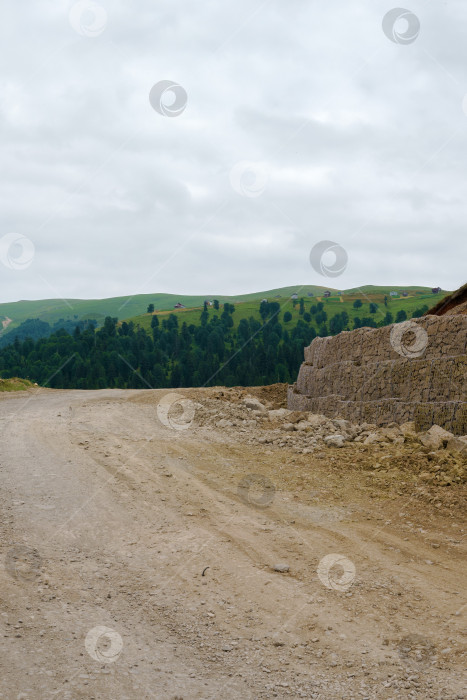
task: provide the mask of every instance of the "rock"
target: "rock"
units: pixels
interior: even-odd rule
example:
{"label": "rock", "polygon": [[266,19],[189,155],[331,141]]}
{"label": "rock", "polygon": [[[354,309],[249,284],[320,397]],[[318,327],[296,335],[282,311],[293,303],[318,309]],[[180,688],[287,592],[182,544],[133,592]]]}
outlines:
{"label": "rock", "polygon": [[222,651],[227,652],[228,652],[232,651],[233,647],[227,644],[226,644],[221,647]]}
{"label": "rock", "polygon": [[448,440],[446,447],[447,450],[455,454],[465,454],[467,457],[467,436],[460,436],[458,437],[453,437]]}
{"label": "rock", "polygon": [[285,573],[289,572],[290,566],[284,563],[280,563],[275,565],[274,564],[273,570],[280,573]]}
{"label": "rock", "polygon": [[401,433],[398,427],[399,426],[395,427],[391,427],[393,428],[387,427],[381,428],[379,431],[380,435],[384,436],[385,437],[391,442],[395,442],[398,438],[402,437]]}
{"label": "rock", "polygon": [[347,433],[351,433],[352,431],[352,425],[350,421],[343,419],[334,419],[331,421],[334,426],[340,430]]}
{"label": "rock", "polygon": [[217,427],[220,428],[230,427],[233,425],[232,421],[225,419],[220,419],[216,424]]}
{"label": "rock", "polygon": [[331,426],[334,424],[325,416],[321,414],[317,414],[309,413],[307,419],[307,421],[312,427]]}
{"label": "rock", "polygon": [[259,411],[264,412],[266,411],[266,407],[257,399],[254,397],[247,397],[243,399],[243,403],[246,407],[250,409]]}
{"label": "rock", "polygon": [[311,429],[312,426],[306,421],[303,420],[296,424],[295,425],[295,429],[299,431],[305,431]]}
{"label": "rock", "polygon": [[403,435],[416,434],[416,431],[415,422],[411,421],[410,422],[406,422],[400,425],[399,428]]}
{"label": "rock", "polygon": [[286,423],[282,425],[281,428],[284,431],[291,432],[295,429],[293,424],[291,423]]}
{"label": "rock", "polygon": [[284,408],[279,408],[281,409],[269,410],[268,415],[270,420],[274,420],[286,417],[287,416],[293,412],[289,410]]}
{"label": "rock", "polygon": [[243,425],[247,428],[253,428],[257,426],[257,421],[253,419],[249,419],[251,420],[245,420],[243,421]]}
{"label": "rock", "polygon": [[301,411],[292,411],[288,416],[288,422],[295,424],[297,424],[303,420],[307,416]]}
{"label": "rock", "polygon": [[373,432],[377,429],[377,425],[376,424],[368,423],[362,423],[360,427],[361,427],[362,431],[367,431],[368,433]]}
{"label": "rock", "polygon": [[340,448],[344,447],[346,441],[344,436],[340,434],[335,434],[337,435],[329,435],[323,439],[325,443],[328,447],[335,447]]}
{"label": "rock", "polygon": [[439,449],[446,446],[449,440],[455,436],[437,425],[433,425],[427,432],[419,436],[419,439],[422,445],[431,449]]}
{"label": "rock", "polygon": [[386,443],[390,440],[384,435],[378,432],[372,432],[367,436],[363,442],[365,443],[363,444],[373,444]]}

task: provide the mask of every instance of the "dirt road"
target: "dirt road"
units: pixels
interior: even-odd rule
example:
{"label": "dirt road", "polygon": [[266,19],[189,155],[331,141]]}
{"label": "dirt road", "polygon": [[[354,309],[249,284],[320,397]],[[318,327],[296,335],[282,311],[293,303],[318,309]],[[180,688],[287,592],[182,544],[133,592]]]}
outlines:
{"label": "dirt road", "polygon": [[[445,504],[443,494],[430,503],[407,491],[385,478],[341,466],[344,453],[349,465],[362,446],[298,455],[289,449],[246,444],[240,429],[236,439],[221,429],[194,424],[174,428],[156,408],[166,391],[109,391],[90,392],[41,390],[0,398],[1,617],[0,698],[22,700],[41,698],[128,700],[148,699],[247,698],[439,698],[445,700],[467,697],[465,678],[465,532],[456,498]],[[190,396],[201,403],[210,390],[191,391]]]}

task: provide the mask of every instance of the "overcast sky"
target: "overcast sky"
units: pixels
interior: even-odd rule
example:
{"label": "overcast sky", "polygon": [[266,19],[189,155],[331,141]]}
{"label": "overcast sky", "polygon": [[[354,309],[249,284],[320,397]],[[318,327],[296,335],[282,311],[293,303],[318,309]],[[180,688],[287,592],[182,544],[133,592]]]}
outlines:
{"label": "overcast sky", "polygon": [[[288,285],[313,284],[345,288],[368,284],[419,284],[454,289],[466,281],[467,177],[467,53],[465,0],[407,0],[408,14],[394,23],[391,1],[297,0],[156,0],[84,2],[6,0],[2,10],[0,91],[1,205],[0,248],[1,301],[58,297],[99,297],[156,292],[236,294]],[[323,239],[339,245],[342,274],[329,278],[310,264],[310,250]],[[326,253],[321,271],[333,266],[333,253]],[[181,87],[161,95],[167,80]]]}

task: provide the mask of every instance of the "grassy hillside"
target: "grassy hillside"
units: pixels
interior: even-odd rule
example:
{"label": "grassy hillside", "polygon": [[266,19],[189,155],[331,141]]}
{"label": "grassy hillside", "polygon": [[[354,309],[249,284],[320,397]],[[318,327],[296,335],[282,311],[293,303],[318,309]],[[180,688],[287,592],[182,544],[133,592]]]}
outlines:
{"label": "grassy hillside", "polygon": [[33,387],[33,383],[27,380],[22,379],[14,377],[9,379],[0,379],[0,392],[9,392],[24,391],[29,389]]}
{"label": "grassy hillside", "polygon": [[[311,285],[293,286],[233,296],[219,294],[209,295],[179,295],[159,293],[117,297],[105,299],[71,299],[67,300],[53,299],[34,301],[22,301],[7,303],[0,303],[0,322],[3,326],[3,331],[0,325],[0,334],[9,332],[28,319],[39,319],[52,325],[62,319],[74,321],[94,319],[101,323],[107,315],[124,319],[138,317],[145,312],[149,304],[153,303],[156,310],[165,311],[172,310],[175,304],[179,302],[190,308],[201,306],[205,298],[211,299],[216,298],[222,303],[257,302],[264,298],[278,301],[282,304],[295,292],[306,298],[309,292],[319,297],[327,288],[335,294],[337,290],[330,287]],[[444,291],[440,296],[431,294],[431,290],[426,287],[400,287],[390,286],[386,287],[366,286],[358,290],[343,290],[343,298],[348,302],[357,295],[367,294],[377,301],[392,290],[397,291],[405,289],[419,301],[425,297],[429,306],[448,292]],[[250,314],[250,310],[245,308],[241,313]]]}
{"label": "grassy hillside", "polygon": [[[311,305],[316,305],[317,301],[322,301],[329,320],[332,316],[343,311],[348,313],[352,326],[354,317],[362,318],[371,316],[376,322],[381,320],[389,310],[395,317],[399,310],[405,310],[409,319],[414,311],[425,305],[430,307],[445,296],[446,292],[435,294],[426,291],[419,293],[421,288],[414,288],[413,294],[408,287],[409,297],[390,297],[385,288],[374,288],[366,287],[366,294],[349,292],[325,298],[321,295],[309,298],[305,295],[300,294],[299,298],[303,296],[305,303],[305,312],[309,311]],[[259,304],[262,298],[266,298],[270,301],[278,301],[281,305],[281,310],[279,314],[279,321],[287,328],[294,328],[300,317],[298,302],[294,309],[292,300],[284,294],[279,300],[272,295],[265,293],[258,300],[235,303],[235,311],[233,315],[234,326],[238,327],[240,320],[252,317],[260,321]],[[168,317],[170,313],[176,313],[180,323],[199,325],[202,306],[194,308],[155,312],[161,320]],[[151,325],[152,314],[145,313],[126,320],[130,320],[144,329],[149,330]],[[222,305],[218,312],[212,307],[208,307],[209,318],[220,315],[222,311]],[[378,311],[374,314],[369,313],[369,302],[378,304]],[[287,323],[283,322],[283,315],[287,310],[292,314],[292,320]],[[356,299],[360,299],[364,305],[360,308],[354,309],[353,304]],[[387,307],[384,306],[384,295],[388,298]]]}

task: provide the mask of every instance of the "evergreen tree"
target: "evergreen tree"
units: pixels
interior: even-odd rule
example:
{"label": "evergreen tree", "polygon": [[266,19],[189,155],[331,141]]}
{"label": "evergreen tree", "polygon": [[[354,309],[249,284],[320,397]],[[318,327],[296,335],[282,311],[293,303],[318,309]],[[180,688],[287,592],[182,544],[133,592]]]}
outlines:
{"label": "evergreen tree", "polygon": [[407,314],[405,310],[404,309],[397,311],[395,322],[398,323],[407,320]]}

